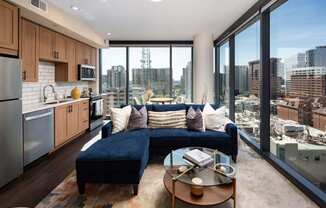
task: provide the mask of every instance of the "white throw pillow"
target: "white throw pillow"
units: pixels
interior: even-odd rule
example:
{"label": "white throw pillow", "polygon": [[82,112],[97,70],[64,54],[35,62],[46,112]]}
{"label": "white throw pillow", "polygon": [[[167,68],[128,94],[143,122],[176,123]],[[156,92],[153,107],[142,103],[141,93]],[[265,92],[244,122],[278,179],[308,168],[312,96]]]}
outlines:
{"label": "white throw pillow", "polygon": [[209,103],[205,104],[203,111],[203,115],[205,122],[205,128],[210,130],[219,131],[225,131],[225,126],[232,121],[226,117],[225,116],[225,107],[221,107],[215,110],[214,109]]}
{"label": "white throw pillow", "polygon": [[131,112],[131,106],[129,105],[122,108],[111,108],[110,110],[110,114],[113,125],[113,128],[112,133],[117,133],[125,130],[127,127],[129,120],[129,119]]}

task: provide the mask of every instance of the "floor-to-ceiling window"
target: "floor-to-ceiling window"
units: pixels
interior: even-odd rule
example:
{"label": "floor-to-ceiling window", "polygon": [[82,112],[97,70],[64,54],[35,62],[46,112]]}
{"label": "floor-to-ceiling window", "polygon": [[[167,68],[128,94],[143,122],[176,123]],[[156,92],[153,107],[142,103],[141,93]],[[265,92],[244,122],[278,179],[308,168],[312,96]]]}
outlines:
{"label": "floor-to-ceiling window", "polygon": [[144,46],[111,46],[110,48],[101,50],[101,93],[104,93],[105,105],[107,110],[111,107],[117,107],[126,104],[144,104],[150,102],[150,98],[160,97],[168,97],[173,99],[172,103],[187,103],[192,102],[192,45],[177,44],[162,46],[152,46]]}
{"label": "floor-to-ceiling window", "polygon": [[278,8],[271,12],[270,17],[270,29],[271,77],[271,109],[270,122],[271,126],[270,139],[270,151],[280,159],[284,161],[309,180],[325,192],[326,192],[326,22],[326,15],[325,11],[326,5],[326,1],[322,0],[289,0]]}
{"label": "floor-to-ceiling window", "polygon": [[225,108],[225,112],[227,116],[229,112],[229,64],[230,59],[229,58],[229,42],[227,42],[220,46],[219,56],[220,54],[219,61],[219,78],[218,82],[219,88],[218,86],[219,92],[219,104]]}
{"label": "floor-to-ceiling window", "polygon": [[104,100],[106,112],[108,112],[108,107],[116,107],[122,104],[126,103],[126,47],[113,47],[108,49],[102,49],[101,54],[101,61],[102,59],[101,66],[102,70],[101,75],[101,87],[102,91],[105,95]]}
{"label": "floor-to-ceiling window", "polygon": [[172,97],[174,97],[175,98],[177,102],[191,102],[192,98],[192,47],[172,47]]}
{"label": "floor-to-ceiling window", "polygon": [[129,102],[133,104],[141,104],[147,102],[149,97],[170,97],[170,47],[129,47]]}
{"label": "floor-to-ceiling window", "polygon": [[259,98],[261,78],[260,57],[260,21],[257,21],[250,25],[240,32],[236,34],[235,39],[235,109],[235,121],[238,127],[248,134],[249,136],[257,142],[259,142],[260,113],[260,102]]}

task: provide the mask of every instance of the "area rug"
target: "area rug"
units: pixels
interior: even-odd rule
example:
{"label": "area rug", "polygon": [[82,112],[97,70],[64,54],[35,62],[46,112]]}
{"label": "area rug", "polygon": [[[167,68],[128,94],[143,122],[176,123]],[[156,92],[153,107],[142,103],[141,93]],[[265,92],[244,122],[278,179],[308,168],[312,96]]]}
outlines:
{"label": "area rug", "polygon": [[[37,208],[133,208],[171,208],[171,197],[166,191],[163,184],[164,168],[161,163],[164,158],[155,158],[147,167],[142,178],[139,188],[139,192],[137,196],[132,196],[132,187],[127,185],[100,185],[90,184],[86,186],[86,195],[80,196],[77,189],[75,173],[70,174],[65,180],[37,205]],[[318,207],[277,171],[245,144],[240,142],[238,161],[236,165],[237,173],[237,208],[263,208],[268,208],[272,207],[283,208],[291,207],[310,208]],[[229,208],[233,207],[233,203],[232,200],[218,207],[223,208]],[[176,207],[181,208],[193,207],[178,201]]]}

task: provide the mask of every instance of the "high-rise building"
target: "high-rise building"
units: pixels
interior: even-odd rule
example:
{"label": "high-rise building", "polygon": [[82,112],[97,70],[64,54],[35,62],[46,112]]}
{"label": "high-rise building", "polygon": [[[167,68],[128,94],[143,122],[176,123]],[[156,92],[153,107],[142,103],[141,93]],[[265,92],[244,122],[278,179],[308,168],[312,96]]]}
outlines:
{"label": "high-rise building", "polygon": [[292,69],[294,68],[298,68],[305,67],[306,63],[306,54],[304,53],[298,53],[284,60],[284,66],[287,71]]}
{"label": "high-rise building", "polygon": [[[281,85],[283,81],[281,76],[280,75],[279,77],[277,72],[279,67],[282,67],[282,65],[279,58],[270,58],[270,84],[271,82],[270,93],[271,99],[275,99],[280,96],[282,91],[281,89]],[[261,78],[261,76],[260,61],[258,60],[250,62],[249,63],[249,70],[248,74],[249,80],[249,85],[250,93],[258,97],[260,96]]]}
{"label": "high-rise building", "polygon": [[149,87],[153,89],[154,93],[162,95],[165,95],[169,93],[170,73],[170,69],[168,68],[133,68],[132,71],[132,87],[141,88],[145,88]]}
{"label": "high-rise building", "polygon": [[151,55],[150,48],[142,48],[142,59],[140,60],[141,64],[141,68],[151,68]]}
{"label": "high-rise building", "polygon": [[326,96],[326,67],[318,67],[314,66],[316,67],[307,67],[292,69],[288,74],[288,94],[291,96],[304,96],[317,97]]}
{"label": "high-rise building", "polygon": [[180,79],[181,90],[183,90],[186,97],[189,98],[191,97],[192,87],[192,62],[188,62],[186,67],[182,69],[182,75]]}
{"label": "high-rise building", "polygon": [[244,65],[236,65],[235,68],[235,89],[237,93],[244,93],[249,91],[248,78],[248,66]]}
{"label": "high-rise building", "polygon": [[325,60],[326,54],[326,46],[319,46],[314,49],[313,49],[306,51],[306,66],[309,67],[315,67],[313,66],[320,67],[325,66],[326,68],[326,58]]}
{"label": "high-rise building", "polygon": [[124,67],[125,66],[119,65],[117,66],[112,66],[112,68],[108,70],[107,71],[107,88],[125,88],[126,84],[126,71]]}

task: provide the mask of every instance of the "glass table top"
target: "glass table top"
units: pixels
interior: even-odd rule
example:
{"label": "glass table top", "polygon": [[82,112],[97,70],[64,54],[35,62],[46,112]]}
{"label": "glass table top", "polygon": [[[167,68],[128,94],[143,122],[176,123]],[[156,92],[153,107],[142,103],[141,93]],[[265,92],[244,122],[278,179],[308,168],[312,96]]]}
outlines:
{"label": "glass table top", "polygon": [[[185,148],[174,150],[165,157],[164,162],[164,166],[167,173],[173,178],[181,182],[191,185],[209,186],[213,186],[231,183],[232,179],[235,175],[235,169],[231,157],[223,153],[213,149],[200,147],[189,147]],[[183,158],[186,152],[190,151],[196,149],[197,149],[206,153],[211,156],[214,162],[212,164],[205,167],[200,167],[195,165],[189,161]],[[198,177],[200,181],[198,184]]]}

